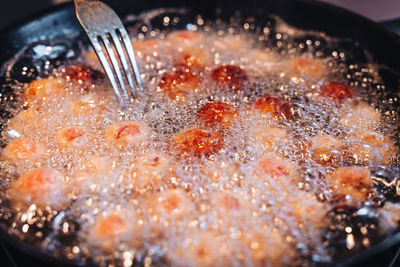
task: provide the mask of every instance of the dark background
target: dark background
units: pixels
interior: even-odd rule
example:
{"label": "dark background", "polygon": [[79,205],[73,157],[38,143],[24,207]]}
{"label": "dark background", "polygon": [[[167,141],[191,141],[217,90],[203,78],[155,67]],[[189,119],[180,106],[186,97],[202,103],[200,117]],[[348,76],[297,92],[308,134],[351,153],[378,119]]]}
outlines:
{"label": "dark background", "polygon": [[[322,1],[337,5],[348,9],[365,16],[375,21],[385,21],[400,17],[400,0],[319,0]],[[0,11],[0,29],[1,29],[26,16],[37,11],[42,10],[54,4],[65,2],[70,0],[0,0],[1,4]],[[143,0],[131,0],[134,1],[145,1]],[[268,0],[259,0],[263,2]]]}
{"label": "dark background", "polygon": [[51,0],[5,0],[7,1],[1,0],[0,15],[0,29],[5,27],[20,19],[25,17],[30,14],[43,9],[51,5],[53,1]]}
{"label": "dark background", "polygon": [[[364,16],[376,22],[386,22],[384,26],[400,35],[400,0],[318,0],[318,1],[330,3],[347,9]],[[34,13],[50,7],[55,4],[59,4],[65,2],[72,1],[74,0],[0,0],[0,30]],[[131,0],[134,1],[147,1],[145,0]],[[203,1],[215,1],[213,0],[200,0]],[[258,0],[261,2],[270,0]]]}

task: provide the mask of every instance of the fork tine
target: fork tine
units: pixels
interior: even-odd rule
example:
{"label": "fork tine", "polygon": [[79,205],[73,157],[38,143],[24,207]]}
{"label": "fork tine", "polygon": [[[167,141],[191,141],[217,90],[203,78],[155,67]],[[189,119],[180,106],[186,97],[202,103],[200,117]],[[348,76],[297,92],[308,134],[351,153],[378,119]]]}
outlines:
{"label": "fork tine", "polygon": [[116,32],[111,32],[110,34],[114,44],[116,48],[117,53],[123,66],[131,91],[133,96],[136,97],[136,95],[135,86],[133,81],[132,76],[127,60],[125,56],[125,53],[120,41],[120,40]]}
{"label": "fork tine", "polygon": [[126,100],[129,100],[129,96],[127,90],[125,86],[125,82],[122,75],[119,64],[117,58],[116,58],[112,47],[107,37],[108,36],[104,36],[101,38],[103,42],[110,59],[115,73],[118,79],[120,86],[121,90],[122,88],[123,95]]}
{"label": "fork tine", "polygon": [[139,70],[134,52],[130,38],[124,27],[118,29],[121,36],[130,60],[131,65],[134,71],[135,77],[140,91],[143,91],[143,87]]}
{"label": "fork tine", "polygon": [[120,104],[124,106],[129,99],[128,86],[134,98],[138,90],[143,91],[142,81],[130,38],[123,24],[118,16],[109,6],[102,2],[97,0],[75,0],[76,14],[78,19],[86,33],[89,37],[93,45],[101,63],[112,85],[117,98]]}
{"label": "fork tine", "polygon": [[115,94],[120,104],[124,103],[123,102],[120,90],[118,84],[116,80],[113,72],[109,64],[105,55],[99,42],[95,37],[89,37],[96,53],[107,75],[113,88]]}

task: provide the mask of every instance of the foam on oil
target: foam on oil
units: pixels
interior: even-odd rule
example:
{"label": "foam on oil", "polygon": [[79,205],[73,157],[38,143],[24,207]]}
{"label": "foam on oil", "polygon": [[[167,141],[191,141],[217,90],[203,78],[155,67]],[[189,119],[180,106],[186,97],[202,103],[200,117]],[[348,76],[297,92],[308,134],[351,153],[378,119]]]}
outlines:
{"label": "foam on oil", "polygon": [[[170,100],[158,87],[160,76],[174,69],[174,65],[181,52],[163,32],[155,30],[149,35],[157,41],[157,49],[137,55],[145,90],[124,111],[119,107],[108,83],[91,85],[88,93],[79,93],[83,85],[66,82],[64,86],[67,93],[57,97],[49,97],[38,109],[35,121],[20,120],[18,115],[11,119],[3,133],[4,142],[8,143],[19,136],[29,137],[36,143],[45,145],[46,149],[39,161],[23,161],[18,164],[6,161],[0,163],[2,188],[0,215],[11,232],[56,256],[75,260],[80,263],[93,262],[101,266],[162,265],[199,266],[238,265],[297,265],[331,261],[337,254],[330,241],[345,232],[346,249],[350,251],[357,246],[367,247],[371,245],[369,238],[377,226],[383,234],[390,231],[375,221],[363,226],[362,239],[354,238],[350,224],[338,223],[335,203],[324,177],[338,166],[353,164],[366,166],[372,170],[384,170],[398,163],[394,155],[386,165],[378,165],[368,159],[355,162],[351,155],[328,165],[318,163],[307,151],[307,143],[317,134],[330,134],[346,145],[355,128],[339,121],[349,113],[348,105],[325,101],[316,95],[316,89],[328,80],[350,85],[357,89],[354,103],[365,103],[379,112],[383,118],[373,129],[395,140],[395,126],[398,121],[397,110],[391,112],[395,99],[388,99],[374,67],[345,63],[346,52],[333,51],[329,54],[322,53],[319,48],[322,38],[328,44],[336,42],[320,33],[312,33],[316,40],[297,41],[294,37],[311,35],[279,22],[275,36],[267,38],[270,29],[266,27],[259,33],[250,33],[251,23],[229,26],[218,23],[206,23],[198,16],[197,25],[191,25],[203,35],[199,47],[205,53],[203,70],[197,73],[202,79],[196,91],[187,95],[185,102]],[[205,104],[212,101],[226,102],[237,108],[239,115],[228,128],[219,129],[224,138],[224,148],[214,154],[200,157],[180,157],[181,152],[171,146],[171,138],[183,130],[201,126],[195,115]],[[27,171],[36,168],[50,168],[62,171],[66,177],[66,183],[73,186],[70,205],[62,209],[40,208],[35,205],[14,209],[8,200],[7,187]],[[105,126],[127,120],[144,122],[151,130],[146,144],[119,149],[105,141]],[[254,179],[259,175],[257,165],[261,157],[274,153],[292,162],[300,175],[298,180],[292,183],[275,179]],[[126,233],[130,238],[115,238],[111,251],[97,238],[92,230],[99,216],[113,213],[122,214],[132,229]],[[211,70],[221,65],[237,65],[246,71],[250,81],[240,92],[221,91],[208,77]],[[295,119],[282,121],[261,116],[254,112],[253,103],[256,97],[269,94],[290,102]],[[181,206],[182,216],[152,212],[153,196],[161,197],[171,189],[179,189],[188,196]],[[59,130],[71,127],[85,127],[91,138],[82,148],[60,148],[54,141]],[[289,66],[290,59],[301,56],[311,58],[329,69],[322,77],[313,78],[293,72]],[[288,135],[269,152],[254,138],[254,130],[261,126],[268,126],[284,129]],[[364,214],[379,214],[385,194],[375,188],[369,200],[353,208]],[[146,160],[153,152],[166,161],[168,167],[148,173],[144,168]],[[224,201],[240,207],[238,212],[230,213],[223,209]],[[61,67],[51,75],[62,80],[65,68]],[[7,109],[14,114],[21,112],[22,104],[18,107],[11,106]],[[144,185],[136,181],[138,176],[149,178],[149,182]],[[76,62],[88,63],[85,54]],[[266,47],[265,38],[275,43]],[[173,18],[166,17],[162,20],[168,24]],[[21,86],[17,84],[15,90],[21,92]],[[80,113],[80,107],[90,106]],[[227,195],[235,195],[231,201]]]}

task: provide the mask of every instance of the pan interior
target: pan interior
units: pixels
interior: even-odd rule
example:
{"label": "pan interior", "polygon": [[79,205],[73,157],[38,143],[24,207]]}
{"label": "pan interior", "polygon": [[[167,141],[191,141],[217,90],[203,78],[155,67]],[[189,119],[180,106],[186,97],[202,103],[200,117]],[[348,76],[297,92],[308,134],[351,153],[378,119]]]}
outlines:
{"label": "pan interior", "polygon": [[[396,90],[390,81],[397,80],[399,76],[387,67],[375,63],[374,59],[362,45],[346,39],[332,38],[321,32],[299,30],[287,24],[278,17],[272,16],[259,21],[253,17],[234,16],[228,19],[208,20],[200,14],[194,14],[184,9],[158,9],[127,18],[133,39],[154,38],[163,40],[168,32],[180,29],[187,29],[209,34],[210,39],[226,36],[245,40],[251,49],[240,51],[235,59],[221,58],[220,62],[244,65],[250,69],[253,62],[247,63],[241,59],[249,55],[252,49],[279,55],[283,58],[310,57],[329,67],[328,80],[349,85],[356,89],[355,102],[365,102],[383,115],[379,131],[390,137],[398,147],[398,96],[392,92]],[[71,206],[60,210],[49,208],[41,209],[33,205],[15,211],[8,199],[8,190],[21,171],[18,166],[1,161],[1,180],[2,190],[0,214],[3,226],[10,233],[50,254],[63,259],[72,259],[80,263],[91,261],[101,265],[114,261],[118,263],[142,264],[149,260],[156,265],[168,264],[171,259],[166,257],[167,246],[163,241],[149,242],[135,250],[123,244],[112,254],[107,255],[101,249],[84,244],[89,239],[87,227],[105,207],[119,209],[127,203],[140,210],[138,202],[141,193],[123,187],[104,194],[100,190],[96,199],[91,194],[75,195]],[[300,262],[310,263],[328,262],[370,247],[393,233],[396,229],[381,218],[387,215],[382,207],[390,207],[398,201],[398,161],[394,156],[388,165],[367,165],[373,176],[375,187],[369,199],[361,204],[336,203],[321,177],[330,171],[328,167],[317,170],[312,162],[302,165],[301,177],[295,188],[300,192],[312,195],[321,203],[325,203],[328,208],[326,214],[330,221],[326,226],[317,229],[312,226],[300,226],[295,222],[290,230],[284,230],[283,224],[290,224],[290,217],[265,215],[262,220],[284,232],[285,240],[297,256],[293,264]],[[208,102],[223,101],[238,107],[242,104],[266,94],[273,94],[292,103],[296,121],[285,123],[284,127],[296,137],[307,139],[321,133],[327,133],[340,137],[349,136],[348,129],[344,129],[336,121],[341,113],[334,105],[327,107],[317,101],[312,101],[312,89],[323,84],[302,77],[290,80],[280,77],[279,73],[273,73],[268,76],[255,75],[254,83],[241,94],[219,96],[216,90],[190,100],[190,105],[181,108],[171,101],[163,103],[150,92],[142,96],[149,101],[136,103],[126,111],[122,111],[114,104],[106,107],[118,112],[112,120],[138,120],[144,118],[159,135],[152,150],[168,142],[159,136],[170,137],[182,129],[193,127],[197,123],[187,116],[194,113]],[[82,64],[86,59],[87,44],[73,32],[71,38],[34,43],[24,48],[10,63],[5,76],[7,81],[2,94],[3,134],[3,147],[18,135],[7,126],[11,118],[26,108],[22,95],[27,83],[39,77],[55,76],[62,77],[70,65]],[[221,159],[229,161],[234,158],[244,162],[258,157],[236,139],[232,139],[234,145],[241,149]],[[149,87],[154,87],[154,77],[172,66],[165,65],[158,70],[151,66],[157,63],[152,58],[140,61],[141,66],[148,66],[150,74],[144,73]],[[191,188],[195,204],[204,201],[201,193],[204,188],[184,177],[177,186]],[[295,142],[280,149],[283,154],[298,164],[304,160]],[[269,196],[265,200],[261,194],[254,197],[261,203],[257,212],[270,211],[279,199]],[[61,156],[48,162],[44,166],[69,171],[65,164],[71,159]],[[241,190],[230,182],[222,181],[214,185],[220,189]],[[169,186],[149,189],[154,192],[166,190]],[[234,237],[238,230],[234,228],[226,230]],[[35,134],[52,135],[48,132],[34,130]],[[165,54],[165,62],[171,62],[171,55]],[[60,112],[57,106],[53,106],[53,115]],[[237,136],[250,133],[244,129],[243,133],[235,132]],[[267,123],[262,120],[254,120],[253,123]],[[184,238],[172,241],[184,243]],[[205,218],[204,224],[212,224]],[[171,112],[171,107],[175,108],[176,113]],[[200,226],[201,218],[196,218]],[[181,225],[190,225],[184,221]],[[200,170],[196,175],[202,176]],[[209,83],[203,86],[209,88]]]}

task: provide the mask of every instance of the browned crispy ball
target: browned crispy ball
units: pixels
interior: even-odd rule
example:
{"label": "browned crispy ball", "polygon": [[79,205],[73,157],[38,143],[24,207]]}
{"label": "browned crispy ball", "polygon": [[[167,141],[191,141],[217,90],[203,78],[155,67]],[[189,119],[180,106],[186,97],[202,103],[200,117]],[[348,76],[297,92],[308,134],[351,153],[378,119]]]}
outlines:
{"label": "browned crispy ball", "polygon": [[200,122],[202,124],[206,127],[210,127],[218,125],[225,127],[229,127],[234,119],[238,117],[238,113],[236,109],[232,105],[222,102],[211,102],[203,106],[197,113],[197,118]]}
{"label": "browned crispy ball", "polygon": [[208,131],[197,128],[193,128],[191,129],[185,130],[181,132],[173,138],[173,144],[175,148],[179,151],[183,153],[192,153],[198,156],[204,155],[208,155],[214,153],[220,149],[224,146],[222,137],[219,133],[212,131]]}
{"label": "browned crispy ball", "polygon": [[327,70],[325,66],[322,62],[309,58],[297,58],[290,60],[289,66],[296,72],[302,75],[305,75],[311,78],[321,78],[325,76],[327,72]]}
{"label": "browned crispy ball", "polygon": [[100,72],[99,71],[87,66],[79,65],[75,65],[66,70],[65,76],[71,80],[71,81],[75,81],[79,82],[80,81],[85,82],[87,81],[99,79],[104,77],[104,75]]}
{"label": "browned crispy ball", "polygon": [[277,119],[292,119],[293,115],[292,114],[291,109],[289,104],[282,101],[280,98],[272,96],[267,95],[257,99],[255,103],[255,108],[264,114],[269,114]]}
{"label": "browned crispy ball", "polygon": [[185,48],[181,53],[179,57],[178,56],[175,62],[175,66],[178,68],[197,70],[202,70],[204,67],[206,59],[206,54],[204,50],[205,49],[197,48]]}
{"label": "browned crispy ball", "polygon": [[329,83],[322,85],[320,88],[320,94],[323,96],[328,97],[332,99],[337,100],[341,102],[346,99],[351,98],[353,95],[353,89],[349,86],[337,83]]}
{"label": "browned crispy ball", "polygon": [[158,84],[159,88],[167,95],[172,99],[180,99],[191,92],[194,92],[198,85],[200,81],[198,76],[190,72],[183,70],[177,70],[165,73],[161,78]]}
{"label": "browned crispy ball", "polygon": [[62,173],[54,169],[33,169],[25,173],[12,183],[10,190],[11,200],[16,206],[29,206],[33,204],[42,207],[48,206],[57,207],[63,206],[69,202],[68,192],[68,186],[65,182],[65,178]]}
{"label": "browned crispy ball", "polygon": [[346,195],[350,195],[355,202],[366,200],[368,194],[371,190],[373,186],[373,181],[370,172],[367,168],[354,166],[348,167],[340,167],[335,170],[329,177],[328,175],[328,180],[333,186],[332,190],[335,195],[343,199]]}
{"label": "browned crispy ball", "polygon": [[25,106],[31,106],[35,103],[40,104],[49,96],[61,96],[65,94],[66,90],[64,85],[62,79],[53,78],[52,76],[48,78],[41,78],[37,80],[33,81],[26,87],[24,91],[25,101]]}
{"label": "browned crispy ball", "polygon": [[248,79],[247,75],[245,71],[239,67],[234,65],[224,65],[213,69],[211,75],[212,79],[218,83],[223,89],[229,89],[227,90],[237,91],[241,90]]}
{"label": "browned crispy ball", "polygon": [[99,80],[103,79],[105,77],[104,74],[99,71],[87,66],[79,65],[75,65],[67,69],[65,73],[65,77],[70,81],[77,84],[82,84],[82,88],[86,93],[89,89],[89,85],[88,83]]}

